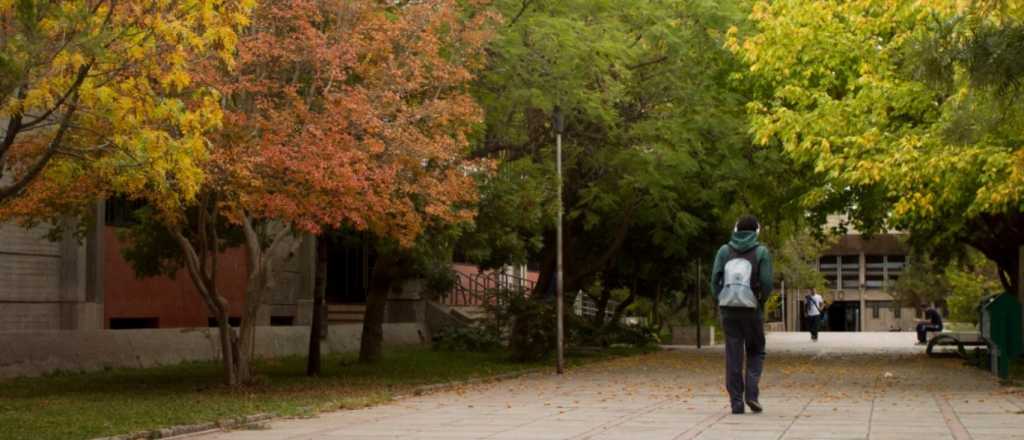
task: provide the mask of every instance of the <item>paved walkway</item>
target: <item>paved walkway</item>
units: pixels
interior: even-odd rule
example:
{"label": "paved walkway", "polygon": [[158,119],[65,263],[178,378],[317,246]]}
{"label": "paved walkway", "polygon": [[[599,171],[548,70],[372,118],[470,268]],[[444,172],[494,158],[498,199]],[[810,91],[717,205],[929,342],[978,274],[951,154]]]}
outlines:
{"label": "paved walkway", "polygon": [[261,429],[207,435],[203,440],[316,439],[737,439],[749,440],[770,439],[1024,439],[1024,394],[1001,387],[988,375],[955,359],[929,359],[923,355],[923,348],[914,346],[912,333],[838,334],[825,333],[818,344],[810,344],[805,334],[771,334],[768,339],[769,353],[762,385],[763,414],[729,415],[721,377],[723,366],[721,347],[700,349],[677,347],[655,354],[612,361],[573,370],[564,377],[540,375],[399,400],[391,404],[362,410],[328,413],[312,419],[276,421]]}

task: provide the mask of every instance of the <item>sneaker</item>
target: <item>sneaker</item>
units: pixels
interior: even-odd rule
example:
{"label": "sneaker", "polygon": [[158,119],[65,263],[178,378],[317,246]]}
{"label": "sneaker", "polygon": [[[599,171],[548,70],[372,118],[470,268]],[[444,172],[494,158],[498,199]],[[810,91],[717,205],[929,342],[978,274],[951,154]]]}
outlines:
{"label": "sneaker", "polygon": [[754,400],[747,400],[746,403],[754,413],[760,413],[764,410],[763,409],[759,402],[758,402]]}
{"label": "sneaker", "polygon": [[736,415],[740,415],[745,413],[744,409],[740,408],[741,409],[734,409],[736,408],[732,409],[732,414]]}

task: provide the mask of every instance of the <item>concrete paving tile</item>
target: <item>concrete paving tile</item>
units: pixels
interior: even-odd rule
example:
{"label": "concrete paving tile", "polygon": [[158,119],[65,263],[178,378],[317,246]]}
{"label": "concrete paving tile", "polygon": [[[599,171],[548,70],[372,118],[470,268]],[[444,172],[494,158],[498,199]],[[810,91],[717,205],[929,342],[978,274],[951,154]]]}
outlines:
{"label": "concrete paving tile", "polygon": [[[636,359],[607,362],[596,366],[573,369],[566,376],[542,375],[408,398],[373,408],[325,414],[314,419],[271,422],[269,430],[223,432],[199,437],[204,440],[327,439],[520,439],[624,439],[655,440],[668,439],[703,440],[818,439],[825,440],[858,439],[885,440],[927,438],[931,440],[953,439],[952,426],[963,426],[974,439],[1024,439],[1024,415],[1016,414],[1024,403],[999,391],[998,385],[984,372],[964,367],[955,361],[923,357],[921,348],[912,346],[913,335],[828,334],[812,347],[803,335],[771,334],[761,400],[767,411],[763,414],[723,415],[729,404],[722,388],[722,349],[679,349],[648,355],[639,365]],[[948,423],[938,402],[947,402],[955,417]],[[898,379],[884,383],[880,378],[889,371]]]}

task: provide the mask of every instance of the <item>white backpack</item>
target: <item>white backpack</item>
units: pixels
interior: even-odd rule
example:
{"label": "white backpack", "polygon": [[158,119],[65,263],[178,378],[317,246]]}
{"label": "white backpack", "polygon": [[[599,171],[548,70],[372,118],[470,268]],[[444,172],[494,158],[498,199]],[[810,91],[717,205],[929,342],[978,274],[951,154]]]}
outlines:
{"label": "white backpack", "polygon": [[720,307],[744,308],[758,308],[758,299],[755,290],[758,279],[758,271],[756,253],[758,245],[740,254],[730,246],[728,258],[724,267],[723,276],[723,287],[718,297]]}

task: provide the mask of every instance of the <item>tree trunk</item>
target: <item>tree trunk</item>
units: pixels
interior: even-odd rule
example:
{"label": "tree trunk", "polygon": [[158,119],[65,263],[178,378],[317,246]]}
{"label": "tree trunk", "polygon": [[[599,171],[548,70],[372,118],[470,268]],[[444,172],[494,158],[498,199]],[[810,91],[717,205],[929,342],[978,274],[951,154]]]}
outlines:
{"label": "tree trunk", "polygon": [[655,297],[652,307],[650,319],[656,334],[660,334],[663,327],[664,320],[660,314],[660,304],[663,297],[662,292],[662,284],[659,282],[656,290]]}
{"label": "tree trunk", "polygon": [[[201,252],[197,252],[197,248],[187,239],[180,228],[173,228],[171,231],[184,255],[187,269],[195,287],[204,301],[210,314],[217,320],[222,362],[224,366],[225,384],[232,387],[238,386],[243,382],[239,374],[239,353],[238,340],[229,322],[229,305],[226,299],[219,295],[216,284],[216,276],[217,266],[216,253],[207,252],[207,242],[198,247]],[[206,228],[205,219],[201,218],[200,228]]]}
{"label": "tree trunk", "polygon": [[237,340],[230,325],[227,309],[223,309],[223,311],[214,315],[217,321],[221,347],[221,354],[225,377],[225,384],[232,387],[239,386],[241,382],[238,375],[236,359],[237,347]]}
{"label": "tree trunk", "polygon": [[361,340],[359,362],[364,363],[372,363],[377,361],[381,358],[383,339],[383,325],[389,291],[396,274],[397,258],[392,252],[382,252],[376,260],[371,277],[365,313]]}
{"label": "tree trunk", "polygon": [[313,315],[311,324],[306,375],[311,376],[318,376],[321,372],[321,342],[325,328],[324,314],[325,310],[325,298],[327,267],[327,247],[326,238],[321,236],[316,239],[316,269],[314,285],[313,308]]}
{"label": "tree trunk", "polygon": [[601,291],[601,295],[596,302],[596,311],[592,322],[599,327],[604,326],[605,322],[607,307],[611,296],[611,288],[604,286]]}
{"label": "tree trunk", "polygon": [[612,326],[618,325],[627,307],[633,303],[636,297],[635,284],[633,289],[631,289],[629,295],[625,300],[618,304],[614,311],[612,319],[607,325]]}

